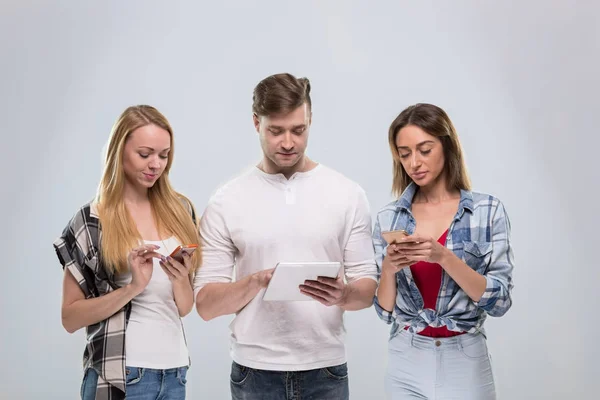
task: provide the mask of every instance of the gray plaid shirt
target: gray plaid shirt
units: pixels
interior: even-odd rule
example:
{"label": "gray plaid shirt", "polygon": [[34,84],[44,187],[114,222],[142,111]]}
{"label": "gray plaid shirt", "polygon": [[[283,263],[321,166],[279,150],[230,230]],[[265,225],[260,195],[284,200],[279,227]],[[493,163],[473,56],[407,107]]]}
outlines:
{"label": "gray plaid shirt", "polygon": [[[439,327],[446,326],[450,331],[469,332],[484,332],[483,325],[487,315],[494,316],[503,316],[512,305],[511,293],[513,286],[512,274],[514,266],[513,253],[510,240],[510,223],[503,204],[496,198],[490,195],[462,190],[458,210],[449,229],[445,246],[451,250],[469,266],[486,278],[487,283],[486,288],[480,300],[475,302],[443,271],[442,282],[435,310],[423,308],[424,302],[413,278],[410,268],[404,268],[396,274],[397,288],[396,304],[391,313],[381,307],[376,296],[374,303],[376,311],[380,318],[388,324],[393,323],[390,335],[392,337],[405,327],[412,333],[420,332],[427,326]],[[399,199],[383,207],[378,213],[373,235],[377,266],[380,274],[383,259],[387,249],[387,244],[381,235],[382,231],[403,229],[411,234],[415,231],[416,223],[411,211],[412,201],[418,187],[412,182],[405,190]]]}
{"label": "gray plaid shirt", "polygon": [[[77,281],[86,298],[92,298],[104,295],[119,288],[115,283],[113,274],[109,274],[101,261],[101,251],[102,231],[95,204],[90,202],[79,209],[65,228],[60,237],[55,240],[53,244],[62,267],[67,268]],[[87,343],[83,358],[84,371],[91,367],[99,374],[95,399],[100,400],[125,400],[125,333],[131,310],[130,302],[109,318],[86,328]],[[196,218],[192,204],[182,199],[183,203],[196,223]]]}

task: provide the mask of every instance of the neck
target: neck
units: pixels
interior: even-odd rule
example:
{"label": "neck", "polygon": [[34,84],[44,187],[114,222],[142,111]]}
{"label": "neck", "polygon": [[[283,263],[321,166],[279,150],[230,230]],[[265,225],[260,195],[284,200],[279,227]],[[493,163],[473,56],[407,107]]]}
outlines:
{"label": "neck", "polygon": [[135,206],[150,202],[149,201],[148,190],[147,188],[140,188],[129,184],[125,184],[123,191],[123,198],[126,205],[130,205]]}
{"label": "neck", "polygon": [[421,187],[419,189],[415,195],[413,202],[424,203],[430,203],[437,204],[452,199],[456,199],[457,196],[460,197],[460,191],[455,189],[449,189],[446,180],[441,177],[429,185]]}
{"label": "neck", "polygon": [[296,164],[288,168],[283,168],[278,166],[274,163],[267,157],[264,154],[262,160],[257,167],[267,174],[275,174],[282,173],[288,180],[295,172],[305,172],[309,171],[315,167],[318,164],[303,154],[302,158],[296,163]]}

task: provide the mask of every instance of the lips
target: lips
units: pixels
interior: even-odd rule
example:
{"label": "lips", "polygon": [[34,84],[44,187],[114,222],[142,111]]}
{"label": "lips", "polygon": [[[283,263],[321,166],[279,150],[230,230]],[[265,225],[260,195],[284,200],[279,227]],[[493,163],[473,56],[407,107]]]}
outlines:
{"label": "lips", "polygon": [[426,176],[427,172],[420,172],[418,173],[414,173],[412,174],[412,178],[415,180],[420,180],[424,178]]}
{"label": "lips", "polygon": [[143,173],[144,177],[148,180],[154,180],[157,176],[157,174],[151,174]]}

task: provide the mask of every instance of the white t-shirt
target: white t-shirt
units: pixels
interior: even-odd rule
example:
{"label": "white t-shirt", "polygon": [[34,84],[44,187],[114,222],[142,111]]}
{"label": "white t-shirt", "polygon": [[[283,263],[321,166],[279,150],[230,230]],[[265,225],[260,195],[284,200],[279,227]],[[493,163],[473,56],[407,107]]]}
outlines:
{"label": "white t-shirt", "polygon": [[[239,280],[256,272],[274,267],[279,262],[322,261],[338,261],[344,263],[346,279],[350,282],[363,278],[377,279],[371,235],[371,219],[367,197],[360,186],[332,169],[319,165],[307,172],[296,173],[288,180],[281,174],[268,174],[255,167],[225,185],[211,198],[202,218],[201,231],[203,246],[203,263],[194,280],[195,296],[207,282],[231,282],[235,271],[235,279]],[[285,371],[308,370],[341,364],[346,361],[343,310],[337,306],[327,307],[316,301],[290,302],[262,302],[264,289],[237,314],[231,324],[231,357],[238,363],[252,368]]]}
{"label": "white t-shirt", "polygon": [[[166,369],[187,366],[190,362],[181,319],[174,298],[172,284],[168,277],[159,264],[155,258],[152,276],[149,283],[142,293],[133,298],[131,313],[126,331],[126,366],[160,369]],[[156,251],[163,255],[167,256],[181,243],[174,237],[161,241],[144,241],[145,244],[154,244],[161,247]],[[131,272],[115,276],[116,284],[123,286],[131,282]]]}

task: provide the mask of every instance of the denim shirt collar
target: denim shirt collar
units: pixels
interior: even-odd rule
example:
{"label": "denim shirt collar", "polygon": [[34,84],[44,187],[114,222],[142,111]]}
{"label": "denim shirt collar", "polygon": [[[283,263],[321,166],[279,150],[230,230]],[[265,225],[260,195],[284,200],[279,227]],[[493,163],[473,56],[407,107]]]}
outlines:
{"label": "denim shirt collar", "polygon": [[[411,214],[412,203],[414,196],[418,190],[418,186],[412,181],[405,189],[396,203],[396,211],[403,210]],[[470,211],[472,214],[473,210],[473,196],[471,191],[468,191],[460,189],[460,195],[461,195],[457,213],[455,218],[459,219],[463,214],[465,209]]]}

